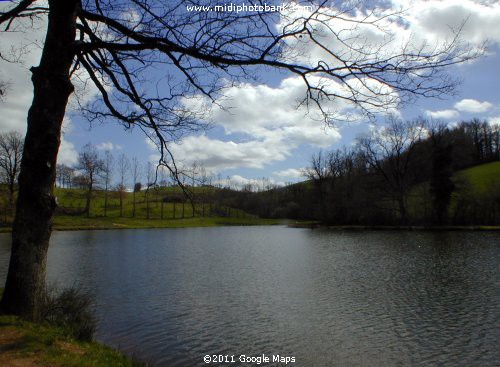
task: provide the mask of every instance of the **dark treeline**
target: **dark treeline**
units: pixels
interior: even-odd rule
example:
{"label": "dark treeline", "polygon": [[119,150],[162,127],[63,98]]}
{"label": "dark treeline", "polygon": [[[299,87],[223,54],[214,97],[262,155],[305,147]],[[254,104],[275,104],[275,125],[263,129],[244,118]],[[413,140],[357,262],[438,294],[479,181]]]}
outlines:
{"label": "dark treeline", "polygon": [[398,225],[403,224],[430,225],[500,224],[500,185],[496,182],[483,182],[483,190],[476,190],[466,176],[455,174],[460,170],[483,163],[498,161],[500,156],[499,127],[479,120],[463,122],[452,128],[421,119],[416,121],[405,122],[392,117],[385,128],[376,129],[356,139],[356,143],[351,147],[315,154],[305,173],[308,181],[259,193],[242,192],[233,193],[232,202],[245,210],[263,217],[315,220],[334,225]]}

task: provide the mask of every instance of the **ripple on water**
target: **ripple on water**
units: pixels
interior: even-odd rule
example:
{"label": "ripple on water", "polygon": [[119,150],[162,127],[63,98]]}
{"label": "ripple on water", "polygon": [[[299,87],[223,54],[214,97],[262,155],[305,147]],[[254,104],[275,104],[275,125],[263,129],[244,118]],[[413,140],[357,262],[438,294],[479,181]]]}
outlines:
{"label": "ripple on water", "polygon": [[[99,320],[98,339],[160,366],[200,366],[204,354],[254,355],[275,354],[296,356],[297,366],[329,366],[362,365],[378,366],[429,365],[454,366],[496,366],[500,358],[498,348],[500,320],[500,241],[497,233],[454,232],[446,233],[404,232],[338,232],[270,227],[234,227],[172,230],[80,232],[55,232],[49,254],[49,278],[70,284],[76,281],[95,292]],[[8,256],[8,237],[0,237],[0,264],[6,263]]]}

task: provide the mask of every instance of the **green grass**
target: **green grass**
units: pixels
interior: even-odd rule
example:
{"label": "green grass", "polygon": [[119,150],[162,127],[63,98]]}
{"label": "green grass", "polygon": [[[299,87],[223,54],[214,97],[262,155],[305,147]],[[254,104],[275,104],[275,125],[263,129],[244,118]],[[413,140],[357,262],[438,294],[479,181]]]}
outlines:
{"label": "green grass", "polygon": [[172,228],[195,227],[207,227],[227,225],[272,225],[285,223],[283,220],[264,219],[253,217],[240,218],[230,217],[199,217],[179,219],[157,219],[106,217],[94,217],[88,218],[81,216],[56,216],[54,221],[55,229],[62,230],[93,229],[113,229],[136,228]]}
{"label": "green grass", "polygon": [[2,351],[0,358],[0,364],[16,366],[52,366],[57,367],[62,366],[66,367],[87,366],[103,367],[110,366],[141,366],[141,364],[108,347],[95,342],[80,342],[69,337],[59,328],[43,324],[30,323],[14,316],[2,315],[0,319],[0,347]]}
{"label": "green grass", "polygon": [[[456,190],[452,195],[450,206],[450,212],[454,211],[457,204],[457,195],[461,194],[461,190],[465,190],[467,195],[473,200],[487,200],[494,196],[494,190],[498,190],[500,186],[500,162],[492,162],[479,165],[463,170],[455,172],[452,178],[456,185]],[[432,210],[431,198],[429,190],[429,183],[425,182],[413,187],[410,191],[408,197],[408,211],[411,217],[416,218],[429,217]]]}
{"label": "green grass", "polygon": [[[210,187],[197,187],[193,188],[196,200],[193,216],[193,208],[189,202],[182,203],[178,202],[174,204],[173,201],[182,197],[182,193],[179,187],[169,187],[156,190],[150,190],[148,199],[149,203],[149,212],[144,190],[135,194],[135,216],[133,215],[134,199],[133,193],[123,193],[123,213],[120,216],[120,197],[118,192],[111,191],[107,193],[107,209],[105,214],[104,205],[106,195],[104,191],[95,191],[92,196],[91,209],[89,218],[84,214],[80,214],[85,206],[85,190],[55,188],[54,193],[58,200],[59,208],[54,217],[54,229],[59,230],[100,229],[151,228],[205,227],[231,225],[268,225],[283,224],[288,222],[283,220],[263,219],[249,214],[241,210],[225,206],[216,207],[215,203],[209,204],[210,195],[214,194],[217,189]],[[6,225],[0,228],[0,232],[10,232],[10,226]],[[6,218],[2,218],[4,223],[11,223],[13,218],[9,216]],[[163,198],[167,198],[168,202],[161,203]]]}
{"label": "green grass", "polygon": [[500,161],[498,162],[493,162],[480,165],[476,166],[457,172],[455,178],[459,179],[464,176],[469,182],[472,186],[475,193],[480,194],[488,193],[491,190],[496,187],[500,187]]}

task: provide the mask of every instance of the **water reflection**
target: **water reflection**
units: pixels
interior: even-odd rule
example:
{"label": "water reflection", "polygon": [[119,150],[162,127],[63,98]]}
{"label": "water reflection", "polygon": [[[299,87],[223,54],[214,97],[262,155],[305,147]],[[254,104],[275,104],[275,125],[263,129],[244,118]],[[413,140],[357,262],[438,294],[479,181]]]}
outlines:
{"label": "water reflection", "polygon": [[[63,284],[78,283],[96,293],[100,323],[97,336],[100,340],[155,362],[159,366],[201,366],[204,354],[295,355],[298,366],[375,365],[495,365],[500,358],[497,350],[500,306],[498,233],[447,232],[339,232],[271,227],[232,227],[221,228],[64,232],[55,233],[49,255],[49,278]],[[4,235],[0,240],[0,276],[4,279],[10,238]]]}

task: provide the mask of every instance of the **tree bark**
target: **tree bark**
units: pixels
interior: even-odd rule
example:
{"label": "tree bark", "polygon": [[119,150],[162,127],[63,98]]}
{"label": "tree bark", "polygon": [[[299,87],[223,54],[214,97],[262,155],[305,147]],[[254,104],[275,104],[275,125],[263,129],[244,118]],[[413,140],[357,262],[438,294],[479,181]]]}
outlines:
{"label": "tree bark", "polygon": [[3,312],[25,316],[33,320],[39,320],[45,289],[46,259],[52,227],[52,220],[56,202],[53,191],[56,174],[56,161],[60,141],[61,127],[68,99],[73,90],[69,75],[74,56],[73,45],[76,32],[76,18],[79,0],[49,0],[48,27],[40,65],[32,68],[32,80],[34,88],[34,97],[28,114],[26,135],[19,179],[19,193],[15,220],[13,225],[11,258],[4,293],[0,306]]}

